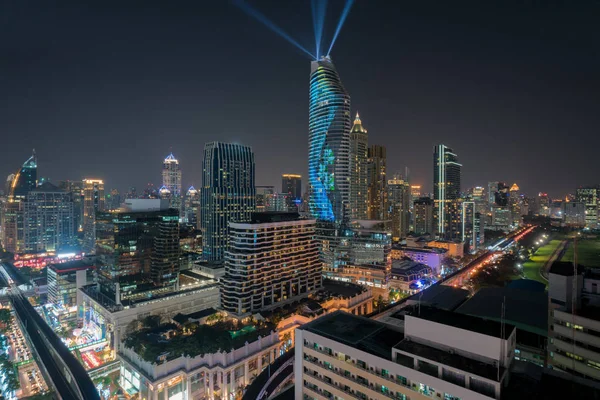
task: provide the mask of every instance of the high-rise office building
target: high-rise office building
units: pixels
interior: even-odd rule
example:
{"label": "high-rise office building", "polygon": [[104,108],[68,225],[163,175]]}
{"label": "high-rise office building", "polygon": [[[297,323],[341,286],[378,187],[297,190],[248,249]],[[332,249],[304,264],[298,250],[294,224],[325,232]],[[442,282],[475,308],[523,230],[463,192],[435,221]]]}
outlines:
{"label": "high-rise office building", "polygon": [[473,187],[470,191],[470,196],[471,200],[475,203],[475,207],[476,211],[482,214],[486,214],[490,210],[489,201],[487,197],[486,198],[485,188],[480,186],[476,186],[478,187]]}
{"label": "high-rise office building", "polygon": [[551,202],[550,198],[547,193],[543,193],[541,191],[536,199],[536,206],[537,214],[541,216],[550,216],[550,206]]}
{"label": "high-rise office building", "polygon": [[200,195],[199,191],[194,188],[194,186],[190,186],[186,193],[184,207],[185,219],[187,223],[196,227],[198,226],[198,216],[200,205]]}
{"label": "high-rise office building", "polygon": [[367,204],[368,174],[367,170],[368,164],[368,135],[367,131],[362,125],[358,111],[350,134],[351,139],[350,156],[351,167],[350,190],[350,217],[354,219],[367,219]]}
{"label": "high-rise office building", "polygon": [[458,156],[454,153],[452,149],[442,144],[434,146],[434,217],[436,234],[440,237],[446,239],[458,239],[460,236],[460,224],[461,220],[460,211],[460,203],[461,169],[462,165],[458,163]]}
{"label": "high-rise office building", "polygon": [[593,187],[592,185],[588,187],[583,187],[577,188],[576,193],[576,201],[584,204],[585,210],[585,227],[591,229],[595,229],[599,227],[600,223],[598,209],[598,205],[600,198],[600,186]]}
{"label": "high-rise office building", "polygon": [[70,193],[73,200],[74,218],[74,224],[76,232],[83,232],[83,213],[84,203],[83,186],[83,182],[78,180],[74,181],[66,180],[68,181],[60,181],[58,185],[59,188],[66,191]]}
{"label": "high-rise office building", "polygon": [[411,188],[408,182],[398,175],[387,181],[389,212],[389,217],[392,222],[392,237],[394,241],[400,240],[401,238],[405,238],[410,230],[411,210]]}
{"label": "high-rise office building", "polygon": [[350,97],[343,85],[334,65],[327,55],[311,63],[309,106],[309,201],[310,213],[315,219],[341,223],[345,216],[349,215],[350,187],[350,132],[351,128]]}
{"label": "high-rise office building", "polygon": [[492,209],[495,204],[496,206],[496,193],[498,192],[498,188],[501,182],[495,181],[490,181],[492,182],[488,182],[488,188],[487,192],[488,206],[490,210]]}
{"label": "high-rise office building", "polygon": [[423,197],[414,201],[414,230],[416,234],[433,234],[434,230],[433,220],[433,212],[434,204],[433,200],[427,197]]}
{"label": "high-rise office building", "polygon": [[106,195],[105,205],[107,210],[117,210],[121,205],[121,198],[120,194],[117,189],[112,189],[110,193]]}
{"label": "high-rise office building", "polygon": [[521,223],[521,218],[523,214],[522,207],[523,202],[519,186],[515,183],[509,188],[509,197],[508,201],[509,205],[509,208],[511,212],[511,217],[513,224],[518,225]]}
{"label": "high-rise office building", "polygon": [[75,244],[75,235],[73,201],[70,193],[60,189],[49,182],[45,182],[29,192],[26,198],[22,203],[23,215],[23,252],[55,251]]}
{"label": "high-rise office building", "polygon": [[367,213],[368,219],[379,220],[383,220],[387,219],[387,195],[386,164],[386,150],[385,146],[375,145],[371,145],[368,149],[368,174]]}
{"label": "high-rise office building", "polygon": [[316,220],[300,219],[297,213],[266,212],[253,214],[250,221],[243,223],[229,223],[230,233],[228,248],[225,254],[225,275],[222,279],[221,292],[221,304],[226,311],[241,316],[249,315],[267,309],[276,307],[306,297],[320,287],[322,266],[319,260],[319,249],[315,234]]}
{"label": "high-rise office building", "polygon": [[182,195],[181,189],[182,173],[179,163],[172,153],[163,160],[162,177],[162,186],[159,190],[159,197],[165,194],[160,192],[163,188],[167,188],[170,194],[169,200],[171,208],[181,209],[182,203],[181,197]]}
{"label": "high-rise office building", "polygon": [[83,251],[87,253],[93,252],[95,249],[95,217],[96,213],[105,210],[105,205],[104,182],[98,179],[83,179],[83,226],[84,236],[83,247]]}
{"label": "high-rise office building", "polygon": [[228,239],[228,223],[233,222],[246,222],[251,219],[251,215],[255,210],[255,171],[254,154],[250,147],[236,144],[217,142],[210,142],[205,145],[203,165],[203,185],[201,193],[201,228],[203,236],[203,257],[208,261],[219,261],[223,259]]}
{"label": "high-rise office building", "polygon": [[281,193],[285,194],[288,202],[288,209],[295,212],[298,211],[298,204],[300,204],[302,200],[302,176],[297,174],[282,174],[282,186]]}
{"label": "high-rise office building", "polygon": [[36,187],[37,181],[37,158],[34,150],[32,155],[12,177],[7,195],[7,200],[3,206],[2,219],[1,223],[2,231],[2,242],[3,248],[7,251],[15,253],[24,251],[24,223],[23,206],[22,201],[24,201],[28,193]]}
{"label": "high-rise office building", "polygon": [[494,205],[502,207],[508,207],[509,205],[510,191],[510,187],[504,182],[498,182],[496,189],[494,193]]}
{"label": "high-rise office building", "polygon": [[479,248],[483,245],[484,223],[481,218],[481,214],[477,210],[475,201],[462,201],[462,218],[461,241],[465,243],[471,253],[475,252]]}
{"label": "high-rise office building", "polygon": [[127,301],[143,297],[151,297],[153,291],[163,292],[167,289],[173,289],[178,285],[179,267],[179,211],[168,207],[168,201],[157,199],[128,199],[120,212],[98,212],[95,219],[96,239],[96,250],[100,291],[112,306],[126,305]]}
{"label": "high-rise office building", "polygon": [[168,188],[171,193],[175,196],[181,196],[181,187],[182,173],[180,168],[179,163],[172,153],[165,158],[163,162],[162,177],[162,185]]}
{"label": "high-rise office building", "polygon": [[411,197],[413,201],[421,197],[422,195],[422,190],[421,185],[411,185]]}

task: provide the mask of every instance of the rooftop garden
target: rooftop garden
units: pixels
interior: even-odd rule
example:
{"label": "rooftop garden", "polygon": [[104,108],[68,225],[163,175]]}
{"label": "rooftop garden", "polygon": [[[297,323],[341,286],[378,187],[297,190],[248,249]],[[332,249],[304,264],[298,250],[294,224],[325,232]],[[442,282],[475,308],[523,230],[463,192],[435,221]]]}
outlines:
{"label": "rooftop garden", "polygon": [[186,323],[182,326],[170,323],[153,326],[147,325],[140,330],[130,333],[124,340],[125,347],[130,348],[144,360],[148,362],[157,363],[183,356],[193,357],[236,349],[244,346],[246,342],[252,342],[257,340],[259,336],[267,336],[275,329],[275,325],[267,321],[243,323],[227,320],[219,320],[211,324],[199,324],[191,322]]}

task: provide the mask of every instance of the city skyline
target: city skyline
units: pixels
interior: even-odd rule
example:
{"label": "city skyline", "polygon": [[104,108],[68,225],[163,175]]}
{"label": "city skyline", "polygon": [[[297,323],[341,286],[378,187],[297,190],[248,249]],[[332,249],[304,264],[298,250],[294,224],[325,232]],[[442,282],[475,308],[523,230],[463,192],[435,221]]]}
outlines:
{"label": "city skyline", "polygon": [[[12,151],[3,158],[0,168],[3,177],[13,172],[34,146],[39,153],[40,175],[55,181],[66,179],[77,180],[91,176],[103,179],[108,188],[144,187],[146,182],[160,183],[160,173],[155,164],[172,148],[185,170],[183,187],[201,184],[201,146],[212,140],[234,141],[252,147],[257,156],[257,183],[277,185],[281,173],[307,174],[306,78],[310,63],[304,55],[229,3],[203,7],[204,17],[191,3],[187,7],[164,5],[141,13],[133,7],[118,7],[109,2],[99,11],[90,6],[67,6],[55,15],[43,6],[33,11],[26,6],[7,8],[9,24],[3,27],[19,39],[4,43],[11,61],[5,62],[5,99],[2,104],[1,129],[11,135]],[[598,105],[597,84],[590,79],[599,62],[596,56],[569,47],[574,40],[584,50],[594,42],[586,21],[592,13],[582,9],[567,13],[558,6],[550,10],[521,5],[521,19],[513,16],[511,5],[496,10],[485,6],[471,7],[465,16],[438,3],[438,10],[463,23],[462,30],[449,32],[447,23],[417,5],[388,5],[384,14],[375,2],[356,2],[331,54],[353,99],[352,113],[359,111],[368,122],[373,142],[385,144],[390,154],[390,172],[410,167],[413,183],[421,184],[425,192],[431,192],[429,150],[436,143],[446,143],[460,153],[464,166],[464,187],[476,186],[495,179],[518,183],[525,193],[549,192],[552,197],[562,197],[579,186],[596,184],[597,169],[575,161],[594,157],[598,121],[592,110]],[[300,40],[310,36],[310,7],[297,3],[298,21],[284,21],[284,10],[275,3],[262,2],[255,5]],[[62,26],[42,37],[29,24],[48,23],[56,18]],[[114,143],[124,139],[123,146],[99,146],[90,153],[88,144],[103,138]],[[219,29],[221,44],[204,42],[208,29]],[[560,149],[567,161],[555,164],[543,155]],[[277,55],[278,63],[238,63],[242,60],[269,58]],[[207,44],[207,49],[191,54],[192,40]],[[212,67],[200,56],[206,52],[221,60]],[[145,157],[132,157],[128,141]],[[236,25],[245,35],[221,31]],[[82,43],[93,44],[94,52],[81,50]],[[500,147],[490,145],[494,139],[503,140]],[[77,38],[68,33],[76,28],[81,30]],[[49,38],[61,42],[60,48],[48,42]],[[478,23],[489,17],[489,28]],[[11,26],[11,20],[23,22],[20,26]],[[286,125],[286,134],[281,136],[281,124]],[[475,61],[469,53],[475,51],[479,54]],[[202,18],[211,17],[202,29]],[[181,38],[179,28],[190,34]],[[80,167],[80,172],[72,169],[73,162]],[[493,172],[502,164],[503,173]],[[370,74],[379,79],[363,79]],[[228,18],[223,27],[215,27]]]}

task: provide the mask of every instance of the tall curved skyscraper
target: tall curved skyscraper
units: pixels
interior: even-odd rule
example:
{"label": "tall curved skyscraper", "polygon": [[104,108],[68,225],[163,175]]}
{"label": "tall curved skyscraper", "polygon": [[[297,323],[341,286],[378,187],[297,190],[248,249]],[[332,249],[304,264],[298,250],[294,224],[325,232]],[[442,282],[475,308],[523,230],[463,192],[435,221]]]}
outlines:
{"label": "tall curved skyscraper", "polygon": [[336,222],[341,222],[349,210],[350,190],[350,132],[351,128],[350,99],[330,58],[326,56],[311,63],[309,106],[309,205],[311,215],[318,220]]}

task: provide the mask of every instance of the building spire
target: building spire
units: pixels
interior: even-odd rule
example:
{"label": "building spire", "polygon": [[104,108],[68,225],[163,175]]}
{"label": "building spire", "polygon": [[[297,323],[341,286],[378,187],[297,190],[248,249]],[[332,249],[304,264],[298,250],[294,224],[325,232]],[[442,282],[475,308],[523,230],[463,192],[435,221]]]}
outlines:
{"label": "building spire", "polygon": [[367,133],[367,130],[362,126],[362,122],[359,116],[359,114],[357,110],[353,126],[351,132],[356,133]]}

